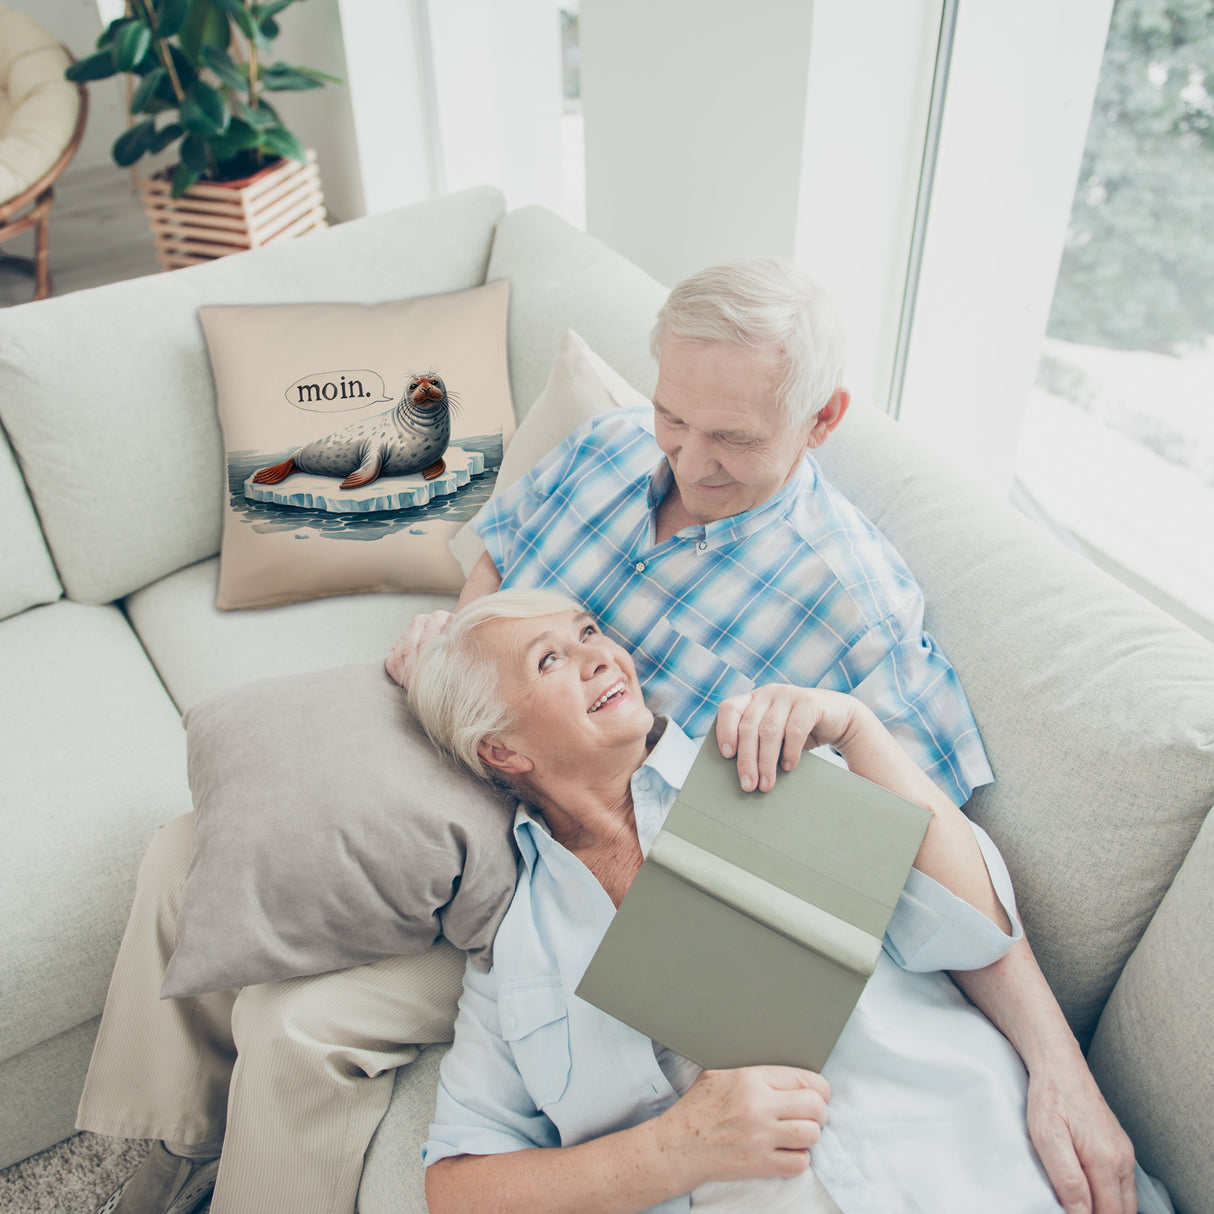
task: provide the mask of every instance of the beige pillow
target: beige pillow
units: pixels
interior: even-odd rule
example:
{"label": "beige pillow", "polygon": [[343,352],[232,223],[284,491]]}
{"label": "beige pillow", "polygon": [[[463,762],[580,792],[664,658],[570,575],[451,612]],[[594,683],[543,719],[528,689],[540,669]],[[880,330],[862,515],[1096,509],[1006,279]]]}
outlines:
{"label": "beige pillow", "polygon": [[463,575],[447,546],[453,535],[488,499],[515,422],[507,375],[506,328],[509,285],[503,281],[465,291],[383,304],[301,304],[199,308],[214,377],[229,472],[217,604],[220,608],[263,607],[329,595],[373,591],[456,592]]}
{"label": "beige pillow", "polygon": [[[536,464],[569,434],[593,417],[619,407],[646,406],[652,404],[616,372],[573,330],[568,330],[563,337],[544,389],[520,425],[509,446],[499,470],[493,496],[507,488]],[[467,575],[486,549],[472,528],[466,525],[452,539],[450,548]]]}

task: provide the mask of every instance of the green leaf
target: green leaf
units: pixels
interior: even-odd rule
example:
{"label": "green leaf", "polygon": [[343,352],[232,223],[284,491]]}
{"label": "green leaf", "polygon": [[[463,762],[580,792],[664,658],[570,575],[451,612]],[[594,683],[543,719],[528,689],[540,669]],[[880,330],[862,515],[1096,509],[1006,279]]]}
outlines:
{"label": "green leaf", "polygon": [[190,0],[159,0],[157,7],[157,32],[161,38],[168,39],[178,34],[183,27],[190,13],[191,7]]}
{"label": "green leaf", "polygon": [[189,15],[179,34],[179,41],[183,51],[193,63],[199,63],[202,46],[228,47],[231,40],[231,27],[227,15],[214,7],[210,0],[192,0]]}
{"label": "green leaf", "polygon": [[318,69],[303,67],[296,67],[295,70],[304,75],[309,76],[321,81],[338,84],[344,83],[342,78],[325,72]]}
{"label": "green leaf", "polygon": [[198,180],[202,174],[184,163],[179,164],[173,176],[171,186],[171,195],[175,198],[179,197],[193,184]]}
{"label": "green leaf", "polygon": [[246,37],[252,39],[256,37],[256,25],[251,13],[240,0],[209,0],[215,7],[220,10],[239,26]]}
{"label": "green leaf", "polygon": [[195,81],[187,93],[181,108],[181,121],[188,131],[204,136],[222,134],[226,129],[230,116],[223,97],[218,91],[201,81]]}
{"label": "green leaf", "polygon": [[262,146],[279,156],[293,159],[302,163],[306,163],[306,152],[303,146],[296,137],[284,128],[280,126],[269,129],[262,134]]}
{"label": "green leaf", "polygon": [[182,142],[181,149],[182,163],[187,166],[200,177],[207,169],[209,162],[208,144],[205,139],[195,133],[191,133],[186,135]]}
{"label": "green leaf", "polygon": [[111,48],[117,32],[133,19],[125,16],[110,22],[98,38],[95,45],[97,49]]}
{"label": "green leaf", "polygon": [[[169,51],[179,85],[184,92],[189,90],[197,79],[198,73],[195,65],[177,45],[169,44]],[[175,105],[176,103],[176,94],[172,93]]]}
{"label": "green leaf", "polygon": [[253,5],[254,17],[260,21],[277,15],[296,0],[270,0],[266,3]]}
{"label": "green leaf", "polygon": [[126,130],[113,144],[112,155],[115,162],[121,167],[127,167],[135,163],[150,149],[156,133],[153,120],[147,119]]}
{"label": "green leaf", "polygon": [[248,88],[247,68],[237,64],[224,48],[213,46],[204,46],[201,51],[201,61],[217,75],[222,83],[232,88],[244,90]]}
{"label": "green leaf", "polygon": [[257,109],[251,109],[242,99],[235,99],[234,110],[236,114],[241,120],[257,130],[264,130],[279,124],[279,119],[275,111],[263,99],[259,99]]}
{"label": "green leaf", "polygon": [[270,91],[303,91],[322,87],[322,81],[295,68],[282,63],[276,63],[266,68],[261,74],[261,83],[263,88]]}
{"label": "green leaf", "polygon": [[65,71],[66,78],[74,82],[83,82],[104,79],[115,75],[117,70],[114,65],[112,51],[104,50],[73,63]]}
{"label": "green leaf", "polygon": [[177,123],[171,123],[157,131],[149,150],[153,153],[159,153],[186,133],[184,127]]}
{"label": "green leaf", "polygon": [[280,30],[278,22],[272,17],[265,17],[258,22],[257,27],[261,36],[260,40],[263,45],[267,45],[279,36]]}
{"label": "green leaf", "polygon": [[112,50],[114,65],[118,71],[132,71],[137,63],[144,58],[151,46],[152,33],[149,27],[141,21],[132,21],[119,30],[114,40]]}
{"label": "green leaf", "polygon": [[163,104],[156,95],[158,89],[167,79],[167,72],[161,67],[155,67],[143,77],[131,98],[129,109],[132,114],[144,111],[153,112],[154,108],[162,108]]}
{"label": "green leaf", "polygon": [[224,137],[224,146],[232,152],[248,150],[261,146],[263,137],[262,132],[250,125],[239,120],[232,120]]}

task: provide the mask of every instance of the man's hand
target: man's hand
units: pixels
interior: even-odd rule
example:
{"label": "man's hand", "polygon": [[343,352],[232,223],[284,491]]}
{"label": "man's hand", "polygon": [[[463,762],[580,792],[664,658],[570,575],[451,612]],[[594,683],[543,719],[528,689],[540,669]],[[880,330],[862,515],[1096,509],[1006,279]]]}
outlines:
{"label": "man's hand", "polygon": [[394,645],[385,661],[387,672],[398,684],[407,689],[412,677],[419,649],[429,640],[443,631],[452,618],[452,613],[442,610],[416,617]]}
{"label": "man's hand", "polygon": [[774,785],[778,767],[790,772],[796,766],[804,749],[841,743],[853,726],[862,707],[851,697],[837,692],[801,688],[784,684],[770,684],[724,701],[718,713],[716,732],[721,753],[728,759],[736,754],[740,784],[744,791],[769,791]]}
{"label": "man's hand", "polygon": [[1133,1146],[1104,1099],[1085,1064],[1049,1069],[1030,1075],[1028,1098],[1028,1123],[1030,1135],[1056,1193],[1067,1214],[1136,1214],[1137,1207]]}

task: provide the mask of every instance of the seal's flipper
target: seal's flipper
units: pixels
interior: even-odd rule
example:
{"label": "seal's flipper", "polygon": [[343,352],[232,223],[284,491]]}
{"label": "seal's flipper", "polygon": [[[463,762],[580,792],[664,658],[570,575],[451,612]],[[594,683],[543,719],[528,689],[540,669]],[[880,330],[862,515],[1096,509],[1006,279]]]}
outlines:
{"label": "seal's flipper", "polygon": [[340,484],[339,488],[344,489],[356,488],[372,482],[380,475],[382,464],[382,452],[377,448],[372,448],[367,453],[359,467]]}
{"label": "seal's flipper", "polygon": [[431,480],[442,474],[446,469],[445,460],[440,458],[437,462],[424,469],[422,475],[425,480]]}
{"label": "seal's flipper", "polygon": [[285,479],[296,470],[296,463],[292,457],[280,463],[262,469],[256,472],[253,477],[253,482],[257,484],[276,484]]}

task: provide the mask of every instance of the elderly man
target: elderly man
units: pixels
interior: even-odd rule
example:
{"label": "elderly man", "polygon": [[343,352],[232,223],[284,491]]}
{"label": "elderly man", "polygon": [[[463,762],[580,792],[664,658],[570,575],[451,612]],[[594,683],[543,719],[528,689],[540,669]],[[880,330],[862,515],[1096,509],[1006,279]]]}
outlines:
{"label": "elderly man", "polygon": [[[611,637],[631,648],[649,704],[692,734],[705,733],[721,701],[765,682],[780,682],[850,692],[865,704],[958,806],[992,776],[955,671],[922,626],[923,596],[904,562],[870,522],[825,482],[810,452],[823,444],[847,412],[841,327],[824,292],[789,266],[761,259],[710,268],[676,285],[658,317],[651,344],[660,368],[652,409],[613,412],[590,422],[484,509],[473,524],[488,548],[468,577],[460,605],[499,587],[549,586],[588,606]],[[1066,1210],[1128,1211],[1133,1148],[1105,1103],[1027,942],[1023,937],[996,965],[956,976],[959,984],[1017,1047],[1030,1072],[1028,1119],[1033,1141]],[[388,659],[389,672],[407,684],[415,646],[450,618],[440,613],[414,621]]]}

